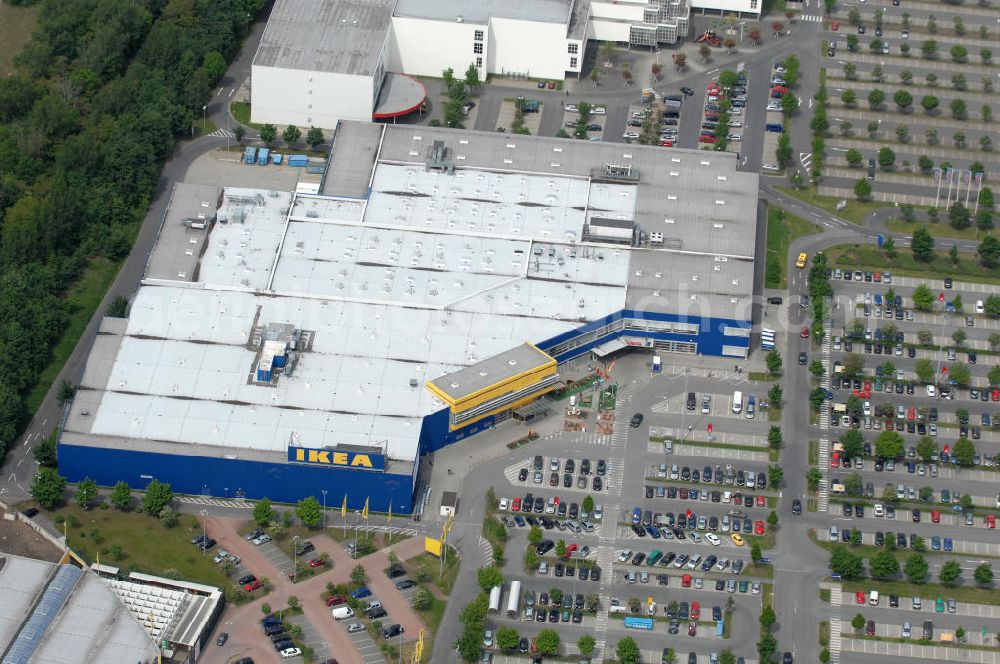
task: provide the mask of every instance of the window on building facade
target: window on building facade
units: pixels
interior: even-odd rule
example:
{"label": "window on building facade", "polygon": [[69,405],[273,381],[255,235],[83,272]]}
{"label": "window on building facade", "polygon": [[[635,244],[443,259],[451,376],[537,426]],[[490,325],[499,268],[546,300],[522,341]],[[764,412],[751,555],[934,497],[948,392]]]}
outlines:
{"label": "window on building facade", "polygon": [[476,57],[475,62],[475,66],[478,68],[482,68],[483,64],[483,62],[482,57]]}
{"label": "window on building facade", "polygon": [[481,43],[475,43],[474,46],[474,53],[477,54],[482,54],[483,52],[483,44]]}
{"label": "window on building facade", "polygon": [[[474,39],[479,42],[483,41],[484,37],[484,32],[481,30],[476,30],[474,33]],[[754,0],[755,3],[756,0]]]}
{"label": "window on building facade", "polygon": [[568,53],[571,54],[578,54],[578,47],[579,45],[575,43],[572,43],[568,44]]}
{"label": "window on building facade", "polygon": [[571,57],[570,60],[570,68],[575,68],[579,65],[577,65],[579,59],[575,57]]}

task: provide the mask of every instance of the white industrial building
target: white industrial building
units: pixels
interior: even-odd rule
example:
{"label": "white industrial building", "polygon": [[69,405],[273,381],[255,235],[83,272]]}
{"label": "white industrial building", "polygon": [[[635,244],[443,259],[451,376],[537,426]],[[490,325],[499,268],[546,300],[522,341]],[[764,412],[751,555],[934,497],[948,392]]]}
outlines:
{"label": "white industrial building", "polygon": [[[559,80],[580,74],[587,40],[608,41],[646,47],[676,43],[689,33],[690,0],[427,0],[277,0],[253,62],[251,84],[252,122],[333,128],[339,120],[387,120],[419,110],[426,96],[422,85],[413,76],[440,77],[443,70],[452,68],[459,77],[473,64],[483,79],[490,75]],[[699,0],[707,2],[754,3],[758,0]]]}

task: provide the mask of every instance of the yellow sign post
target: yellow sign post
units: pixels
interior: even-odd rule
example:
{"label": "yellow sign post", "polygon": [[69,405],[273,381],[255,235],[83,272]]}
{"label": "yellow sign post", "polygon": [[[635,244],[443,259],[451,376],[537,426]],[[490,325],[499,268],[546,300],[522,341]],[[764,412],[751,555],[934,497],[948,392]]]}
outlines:
{"label": "yellow sign post", "polygon": [[442,552],[442,540],[429,537],[425,537],[425,551],[433,555],[440,557]]}

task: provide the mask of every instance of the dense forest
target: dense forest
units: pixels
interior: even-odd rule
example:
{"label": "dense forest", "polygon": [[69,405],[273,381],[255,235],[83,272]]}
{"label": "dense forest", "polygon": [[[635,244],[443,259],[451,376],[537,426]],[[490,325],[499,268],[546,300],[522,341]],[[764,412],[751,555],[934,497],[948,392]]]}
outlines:
{"label": "dense forest", "polygon": [[26,424],[25,396],[34,387],[64,329],[68,313],[61,295],[77,280],[89,261],[99,256],[118,261],[128,254],[133,236],[146,211],[163,163],[174,148],[175,137],[189,135],[193,124],[266,0],[42,0],[37,29],[26,49],[17,58],[18,75],[0,79],[0,457]]}

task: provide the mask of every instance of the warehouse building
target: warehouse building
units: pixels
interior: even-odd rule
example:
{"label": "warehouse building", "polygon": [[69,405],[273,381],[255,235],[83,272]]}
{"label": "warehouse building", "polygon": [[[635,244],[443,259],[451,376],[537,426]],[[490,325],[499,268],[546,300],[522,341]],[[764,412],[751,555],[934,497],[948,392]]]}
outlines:
{"label": "warehouse building", "polygon": [[[339,120],[388,121],[421,110],[427,94],[415,76],[439,77],[450,67],[460,79],[472,64],[484,81],[488,75],[559,80],[580,74],[588,40],[610,41],[648,47],[676,43],[689,33],[689,0],[433,0],[277,0],[253,61],[251,81],[252,119],[256,123],[295,124],[301,126],[334,127]],[[744,0],[704,0],[708,2],[735,2]]]}
{"label": "warehouse building", "polygon": [[562,384],[558,366],[575,357],[602,357],[627,349],[745,358],[750,350],[758,175],[738,171],[736,155],[494,133],[343,122],[338,127],[320,194],[178,185],[127,319],[104,319],[60,440],[60,469],[75,482],[88,475],[104,486],[123,480],[140,489],[154,477],[185,493],[293,501],[329,490],[331,504],[359,507],[370,498],[372,511],[410,512],[420,457],[498,424]]}

